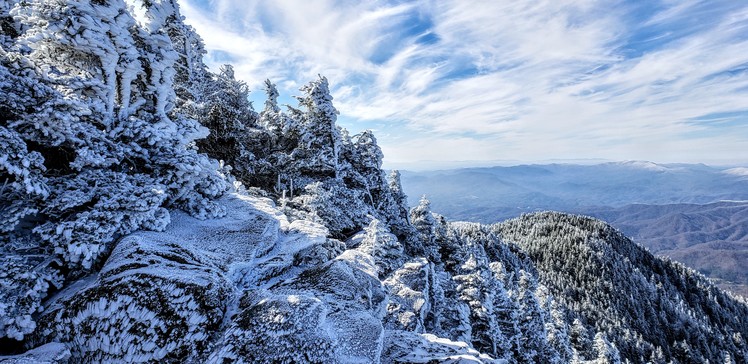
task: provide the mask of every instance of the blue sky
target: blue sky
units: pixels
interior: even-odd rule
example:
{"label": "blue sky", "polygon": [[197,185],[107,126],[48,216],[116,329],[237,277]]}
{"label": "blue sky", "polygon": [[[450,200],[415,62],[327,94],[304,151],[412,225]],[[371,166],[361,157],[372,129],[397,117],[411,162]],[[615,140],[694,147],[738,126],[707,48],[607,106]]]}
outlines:
{"label": "blue sky", "polygon": [[441,164],[462,165],[585,159],[646,160],[657,162],[701,162],[711,164],[748,164],[748,2],[740,0],[695,1],[689,0],[606,1],[578,0],[490,1],[443,0],[417,1],[180,0],[182,12],[205,40],[208,52],[206,60],[214,71],[222,62],[234,64],[237,76],[250,84],[257,109],[262,107],[261,81],[267,78],[277,84],[283,101],[294,104],[290,96],[299,94],[298,88],[320,74],[328,77],[340,116],[338,122],[353,133],[372,128],[385,154],[385,166],[404,168]]}

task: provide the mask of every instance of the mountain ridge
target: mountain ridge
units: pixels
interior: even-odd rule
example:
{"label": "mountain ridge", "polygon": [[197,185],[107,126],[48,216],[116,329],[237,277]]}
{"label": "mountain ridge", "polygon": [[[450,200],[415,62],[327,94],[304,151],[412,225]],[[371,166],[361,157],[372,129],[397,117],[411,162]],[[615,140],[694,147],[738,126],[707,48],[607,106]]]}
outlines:
{"label": "mountain ridge", "polygon": [[[687,268],[654,257],[602,222],[572,215],[550,214],[495,226],[451,221],[433,212],[428,198],[409,208],[399,172],[382,170],[383,155],[371,130],[354,135],[337,125],[337,114],[327,79],[321,76],[301,87],[297,106],[280,109],[277,89],[269,80],[264,83],[267,101],[258,113],[247,99],[248,89],[227,64],[214,74],[204,65],[202,39],[183,21],[177,1],[12,1],[0,3],[0,110],[0,177],[7,181],[0,190],[0,289],[0,363],[236,362],[383,363],[622,363],[648,358],[676,363],[700,360],[748,362],[746,302],[720,290]],[[564,262],[571,266],[597,262],[605,280],[588,270],[550,270],[536,243],[563,250],[571,240],[585,253]],[[631,303],[626,309],[647,310],[619,297],[647,291],[657,299],[659,312],[650,306],[646,323],[617,306],[620,302]],[[655,271],[657,282],[641,273]]]}
{"label": "mountain ridge", "polygon": [[[638,161],[634,162],[611,162],[598,165],[527,165],[487,168],[475,168],[435,172],[403,173],[403,186],[410,196],[428,195],[436,211],[452,219],[492,223],[516,217],[524,213],[552,210],[593,216],[608,221],[639,243],[644,245],[655,253],[675,258],[719,281],[721,286],[742,294],[748,294],[747,271],[739,263],[746,253],[745,216],[748,206],[743,202],[748,185],[743,176],[728,172],[740,167],[713,167],[700,164],[658,164]],[[702,222],[696,225],[688,220]]]}

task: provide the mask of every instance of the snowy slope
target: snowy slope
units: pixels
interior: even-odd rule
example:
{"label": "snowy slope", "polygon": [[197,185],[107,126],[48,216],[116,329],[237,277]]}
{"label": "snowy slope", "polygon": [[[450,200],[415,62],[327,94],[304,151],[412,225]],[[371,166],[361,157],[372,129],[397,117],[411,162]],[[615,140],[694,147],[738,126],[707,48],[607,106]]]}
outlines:
{"label": "snowy slope", "polygon": [[[411,362],[423,362],[442,357],[478,361],[480,354],[465,344],[409,332],[385,333],[382,321],[386,311],[387,293],[378,279],[372,257],[356,250],[343,251],[342,243],[326,239],[327,229],[318,224],[301,220],[290,222],[270,200],[232,192],[218,201],[228,210],[225,218],[200,220],[175,211],[170,226],[163,232],[141,231],[122,238],[95,279],[88,279],[50,299],[32,342],[66,342],[75,362],[113,362],[174,361],[222,362],[226,359],[239,362],[276,362],[280,361],[369,363],[379,361],[384,350],[390,360],[402,358]],[[403,345],[401,340],[392,341],[392,335],[412,342],[408,350],[383,348],[386,337],[390,345]],[[26,356],[44,360],[46,353],[30,351]]]}

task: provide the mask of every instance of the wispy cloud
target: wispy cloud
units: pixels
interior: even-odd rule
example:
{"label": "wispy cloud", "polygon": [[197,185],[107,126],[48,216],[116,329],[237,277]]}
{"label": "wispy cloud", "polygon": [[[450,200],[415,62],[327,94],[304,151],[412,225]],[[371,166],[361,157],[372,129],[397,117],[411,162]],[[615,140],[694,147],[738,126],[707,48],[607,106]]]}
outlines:
{"label": "wispy cloud", "polygon": [[428,160],[537,160],[559,158],[647,159],[657,161],[748,161],[748,70],[748,4],[734,1],[604,1],[582,0],[498,1],[393,1],[389,2],[216,0],[208,2],[188,0],[181,2],[183,12],[207,42],[210,64],[234,63],[239,76],[258,88],[262,79],[271,78],[287,94],[296,94],[299,86],[322,73],[331,80],[341,123],[355,132],[365,128],[376,129],[387,160],[397,162]]}

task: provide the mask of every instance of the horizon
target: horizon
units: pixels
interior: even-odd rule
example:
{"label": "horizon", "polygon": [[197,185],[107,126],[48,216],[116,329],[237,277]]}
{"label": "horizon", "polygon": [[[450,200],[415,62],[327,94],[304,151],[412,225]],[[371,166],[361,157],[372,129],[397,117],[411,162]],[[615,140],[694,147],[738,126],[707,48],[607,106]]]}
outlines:
{"label": "horizon", "polygon": [[659,162],[745,164],[748,138],[748,4],[730,1],[651,2],[647,1],[559,2],[487,2],[477,5],[463,2],[389,1],[359,4],[330,1],[302,3],[293,1],[185,0],[179,2],[187,23],[195,27],[206,43],[206,62],[214,72],[223,62],[234,65],[237,77],[247,82],[256,109],[261,110],[265,97],[260,87],[266,78],[278,85],[281,103],[293,104],[299,87],[321,75],[328,77],[341,125],[354,134],[369,128],[375,132],[388,164],[405,165],[431,160],[446,163],[501,160],[534,161],[557,159],[653,160]]}
{"label": "horizon", "polygon": [[743,168],[748,167],[748,162],[743,162],[737,163],[721,161],[701,162],[661,162],[642,160],[613,160],[598,158],[572,159],[554,159],[530,161],[510,160],[457,161],[449,161],[425,160],[401,163],[387,163],[385,154],[385,160],[382,168],[388,170],[396,170],[414,172],[423,172],[486,168],[503,167],[534,166],[559,165],[576,165],[593,166],[605,164],[618,164],[651,163],[656,165],[669,167],[682,165],[683,166],[703,165],[711,168],[720,169]]}

